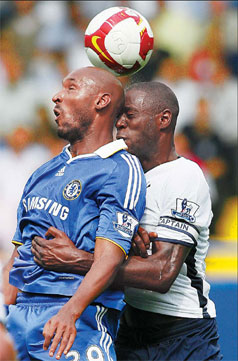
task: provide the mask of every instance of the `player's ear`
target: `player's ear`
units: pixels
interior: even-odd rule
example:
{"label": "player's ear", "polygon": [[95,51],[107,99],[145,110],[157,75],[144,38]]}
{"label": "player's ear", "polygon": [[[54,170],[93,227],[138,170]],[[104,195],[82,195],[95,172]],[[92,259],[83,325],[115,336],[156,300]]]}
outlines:
{"label": "player's ear", "polygon": [[158,116],[159,126],[160,124],[160,129],[163,129],[168,128],[171,123],[172,119],[172,113],[169,109],[165,109],[164,111],[156,115],[157,118]]}
{"label": "player's ear", "polygon": [[102,93],[104,94],[100,94],[96,100],[96,104],[95,106],[97,110],[99,110],[103,109],[108,106],[111,102],[111,95],[107,93]]}

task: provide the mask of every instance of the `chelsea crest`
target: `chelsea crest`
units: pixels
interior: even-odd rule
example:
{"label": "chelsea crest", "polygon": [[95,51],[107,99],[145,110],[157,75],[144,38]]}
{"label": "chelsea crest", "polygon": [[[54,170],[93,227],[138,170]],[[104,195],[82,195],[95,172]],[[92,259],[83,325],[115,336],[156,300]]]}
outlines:
{"label": "chelsea crest", "polygon": [[75,200],[80,194],[82,189],[81,182],[78,180],[73,180],[65,186],[63,190],[63,197],[67,200]]}

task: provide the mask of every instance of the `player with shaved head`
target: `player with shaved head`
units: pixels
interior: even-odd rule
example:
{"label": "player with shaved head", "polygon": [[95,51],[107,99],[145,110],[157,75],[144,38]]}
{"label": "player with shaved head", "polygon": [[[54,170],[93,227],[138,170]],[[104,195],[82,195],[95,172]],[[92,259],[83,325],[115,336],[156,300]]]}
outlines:
{"label": "player with shaved head", "polygon": [[[205,276],[205,260],[209,244],[209,227],[212,217],[209,189],[202,172],[198,165],[191,161],[179,156],[176,152],[174,141],[174,134],[179,108],[178,100],[172,90],[164,84],[159,82],[134,83],[126,92],[124,112],[116,123],[118,139],[123,139],[128,147],[128,151],[139,158],[145,172],[147,184],[146,206],[139,230],[132,243],[135,255],[130,255],[126,262],[122,264],[113,284],[115,288],[125,288],[126,309],[122,316],[116,344],[117,359],[121,361],[132,360],[138,361],[161,360],[165,361],[202,360],[221,360],[221,354],[218,342],[215,305],[209,298],[209,286]],[[93,255],[76,250],[74,245],[63,233],[59,233],[54,244],[60,243],[61,248],[52,250],[50,241],[39,238],[33,241],[32,251],[38,264],[45,268],[60,270],[71,267],[78,273],[86,272],[93,260]]]}
{"label": "player with shaved head", "polygon": [[[14,339],[18,355],[19,361],[36,360],[66,359],[83,361],[92,360],[116,360],[113,344],[121,311],[124,305],[122,291],[113,291],[108,289],[116,275],[120,265],[124,262],[131,247],[131,240],[144,211],[145,199],[145,181],[143,171],[137,158],[127,153],[124,140],[113,141],[113,127],[124,106],[124,92],[121,84],[112,74],[99,68],[87,67],[72,72],[64,78],[61,89],[53,98],[58,135],[70,142],[60,154],[36,170],[29,179],[25,187],[19,206],[17,227],[13,240],[16,247],[6,270],[10,270],[10,284],[8,290],[8,303],[12,303],[7,321],[7,326]],[[59,231],[65,234],[71,239],[76,249],[94,254],[94,261],[89,272],[84,276],[77,275],[71,267],[60,272],[53,270],[47,270],[35,263],[31,248],[33,239],[46,238],[54,243]],[[60,249],[60,243],[55,246]]]}

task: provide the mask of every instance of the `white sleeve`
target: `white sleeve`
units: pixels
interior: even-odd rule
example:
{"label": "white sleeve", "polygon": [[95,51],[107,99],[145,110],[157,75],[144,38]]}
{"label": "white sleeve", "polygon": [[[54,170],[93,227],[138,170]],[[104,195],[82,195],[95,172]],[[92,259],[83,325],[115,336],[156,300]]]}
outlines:
{"label": "white sleeve", "polygon": [[211,210],[211,204],[208,185],[207,184],[200,168],[191,166],[181,172],[180,172],[170,176],[163,188],[163,192],[161,192],[160,207],[160,215],[157,228],[158,240],[163,241],[181,244],[191,247],[196,245],[198,237],[201,232],[209,234],[208,228],[210,224],[212,215]]}

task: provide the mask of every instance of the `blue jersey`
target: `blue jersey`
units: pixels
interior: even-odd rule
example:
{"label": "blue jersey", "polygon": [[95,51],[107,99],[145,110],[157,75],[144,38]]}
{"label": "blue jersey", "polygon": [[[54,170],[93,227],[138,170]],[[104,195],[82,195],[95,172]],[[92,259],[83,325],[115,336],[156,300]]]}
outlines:
{"label": "blue jersey", "polygon": [[[125,151],[125,143],[120,140],[108,144],[100,148],[92,154],[77,156],[73,158],[69,150],[69,146],[65,147],[61,153],[35,171],[26,184],[18,209],[18,219],[16,232],[13,239],[13,243],[19,245],[18,249],[19,257],[15,259],[10,275],[10,283],[17,287],[24,292],[70,296],[74,295],[84,276],[73,273],[59,273],[43,269],[34,262],[31,250],[32,239],[36,236],[44,237],[48,227],[53,226],[65,232],[74,243],[77,248],[93,253],[95,246],[95,239],[104,238],[120,247],[127,256],[130,249],[132,236],[137,228],[144,211],[146,186],[142,168],[137,158],[131,155]],[[101,303],[107,307],[119,309],[123,308],[123,292],[106,290],[95,301]]]}

